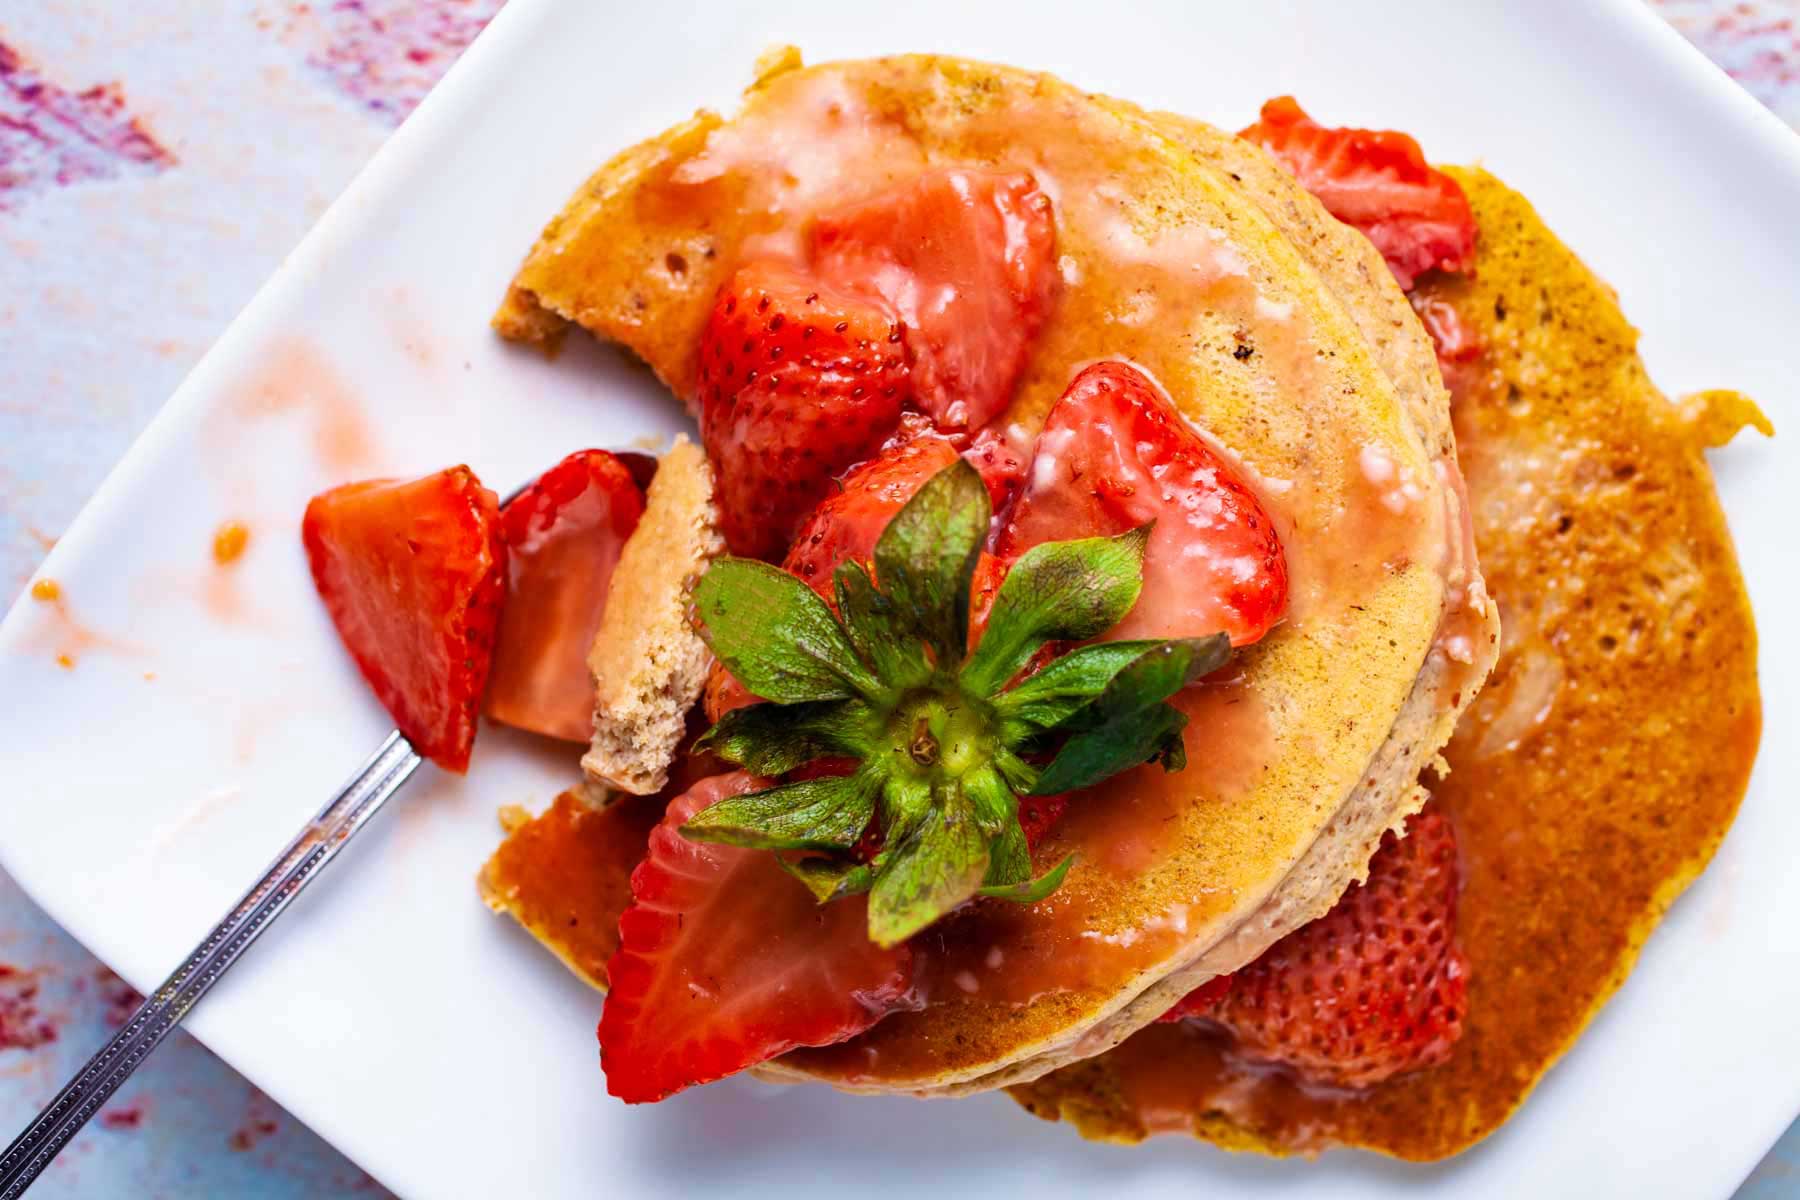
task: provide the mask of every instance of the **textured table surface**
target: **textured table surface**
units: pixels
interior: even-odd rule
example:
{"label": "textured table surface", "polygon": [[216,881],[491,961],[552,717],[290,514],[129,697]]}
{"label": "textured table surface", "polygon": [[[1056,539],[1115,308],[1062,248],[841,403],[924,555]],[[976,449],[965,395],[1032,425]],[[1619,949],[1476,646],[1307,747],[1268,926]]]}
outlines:
{"label": "textured table surface", "polygon": [[[501,4],[490,0],[0,0],[0,603],[9,603],[63,527],[196,360],[363,163]],[[34,1197],[238,1196],[269,1200],[385,1191],[187,1036],[177,1033],[50,1170]],[[11,1135],[118,1023],[137,998],[0,875],[0,1132]],[[1800,129],[1800,0],[1653,0],[1656,9],[1759,99]],[[1744,1185],[1743,1200],[1800,1199],[1800,1126],[1795,1126]]]}

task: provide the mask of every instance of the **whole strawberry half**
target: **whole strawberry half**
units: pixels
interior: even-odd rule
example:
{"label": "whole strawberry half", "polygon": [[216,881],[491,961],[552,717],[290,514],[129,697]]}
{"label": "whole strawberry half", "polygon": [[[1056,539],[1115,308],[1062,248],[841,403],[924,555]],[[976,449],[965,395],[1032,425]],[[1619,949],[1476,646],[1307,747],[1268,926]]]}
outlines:
{"label": "whole strawberry half", "polygon": [[1165,1019],[1199,1015],[1226,1028],[1246,1056],[1286,1064],[1308,1080],[1333,1086],[1366,1087],[1393,1076],[1443,1061],[1460,1035],[1467,1008],[1468,963],[1455,942],[1458,865],[1453,827],[1443,815],[1428,809],[1410,819],[1404,839],[1388,833],[1371,862],[1366,882],[1351,887],[1331,912],[1280,940],[1254,962],[1191,993]]}
{"label": "whole strawberry half", "polygon": [[1238,134],[1268,150],[1335,218],[1362,231],[1379,249],[1402,289],[1410,289],[1416,276],[1435,268],[1464,273],[1473,266],[1476,226],[1466,196],[1453,178],[1429,166],[1417,141],[1401,132],[1325,127],[1313,121],[1290,95],[1265,102],[1258,121]]}
{"label": "whole strawberry half", "polygon": [[[929,478],[956,460],[957,451],[948,439],[928,432],[885,448],[880,455],[852,469],[833,493],[823,500],[799,529],[781,565],[830,603],[833,598],[833,573],[843,561],[871,562],[876,542],[891,519]],[[715,663],[705,694],[706,716],[714,722],[727,711],[757,700],[720,664]],[[977,608],[984,611],[1000,581],[991,560],[985,560],[977,575]],[[991,494],[1006,489],[1003,474],[1010,462],[1001,456],[989,485]],[[981,471],[984,467],[972,450],[967,456]]]}
{"label": "whole strawberry half", "polygon": [[1107,360],[1080,371],[1051,411],[1039,435],[1026,482],[1000,535],[996,553],[1008,562],[1038,543],[1056,539],[1117,534],[1155,521],[1144,560],[1144,591],[1130,614],[1107,635],[1113,639],[1199,637],[1225,631],[1235,647],[1260,639],[1285,611],[1289,586],[1284,552],[1272,520],[1242,478],[1186,422],[1154,383],[1134,366]]}
{"label": "whole strawberry half", "polygon": [[1051,202],[1029,174],[955,168],[931,170],[897,188],[863,202],[821,215],[813,229],[813,258],[821,277],[849,290],[881,297],[900,317],[914,355],[917,402],[944,430],[980,428],[1004,410],[1051,303],[1055,281],[1055,225]]}
{"label": "whole strawberry half", "polygon": [[571,741],[587,741],[592,727],[593,687],[586,660],[603,613],[610,581],[625,541],[635,528],[644,508],[644,494],[629,463],[604,450],[583,450],[570,455],[540,477],[504,507],[501,524],[508,549],[507,599],[498,630],[486,706],[489,717],[520,728]]}
{"label": "whole strawberry half", "polygon": [[849,293],[781,264],[756,262],[744,266],[721,288],[701,343],[698,373],[699,430],[714,468],[723,532],[734,554],[773,559],[785,550],[797,524],[830,492],[835,476],[874,453],[896,426],[911,392],[910,363],[899,322],[879,299]]}
{"label": "whole strawberry half", "polygon": [[689,840],[676,832],[689,818],[728,797],[742,795],[766,783],[745,772],[704,779],[673,802],[650,837],[647,856],[631,876],[632,902],[620,919],[620,947],[607,966],[611,987],[597,1031],[609,1092],[628,1102],[654,1102],[685,1088],[723,1078],[798,1047],[833,1044],[861,1033],[892,1011],[918,1005],[911,986],[912,954],[906,946],[883,950],[868,940],[866,899],[857,896],[822,905],[767,852]]}
{"label": "whole strawberry half", "polygon": [[410,482],[380,480],[349,484],[322,493],[309,503],[302,522],[302,535],[315,585],[342,639],[367,682],[416,750],[442,767],[461,774],[467,767],[504,597],[505,544],[502,537],[497,497],[464,465]]}

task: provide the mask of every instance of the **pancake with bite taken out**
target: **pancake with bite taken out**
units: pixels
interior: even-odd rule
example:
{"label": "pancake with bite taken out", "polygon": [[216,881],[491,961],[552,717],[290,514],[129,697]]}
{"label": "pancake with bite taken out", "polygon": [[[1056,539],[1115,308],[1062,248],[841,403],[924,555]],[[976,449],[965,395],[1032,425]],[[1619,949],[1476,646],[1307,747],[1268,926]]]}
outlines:
{"label": "pancake with bite taken out", "polygon": [[[1254,488],[1280,533],[1292,586],[1284,621],[1237,656],[1233,673],[1185,691],[1187,770],[1170,774],[1146,766],[1077,796],[1035,853],[1040,872],[1072,852],[1079,863],[1053,897],[1025,907],[979,901],[913,939],[927,1007],[894,1013],[847,1043],[795,1052],[760,1069],[773,1078],[822,1080],[849,1090],[954,1094],[1024,1081],[1119,1042],[1204,979],[1245,964],[1285,933],[1326,911],[1365,870],[1380,838],[1420,805],[1417,780],[1488,673],[1498,634],[1468,539],[1447,403],[1424,333],[1359,236],[1327,220],[1293,181],[1224,133],[1085,94],[1047,76],[955,59],[915,56],[800,68],[796,55],[776,61],[729,120],[706,112],[606,163],[543,232],[494,321],[505,336],[543,343],[573,322],[638,354],[681,399],[695,402],[702,336],[722,287],[746,260],[807,270],[818,219],[946,168],[1023,176],[1049,200],[1057,264],[1052,296],[993,427],[1026,442],[1079,367],[1100,358],[1136,363]],[[970,410],[951,403],[932,410],[954,436],[974,432]]]}
{"label": "pancake with bite taken out", "polygon": [[1226,1147],[1286,1155],[1351,1145],[1419,1161],[1454,1155],[1500,1126],[1622,983],[1663,912],[1704,867],[1730,825],[1746,786],[1761,730],[1754,623],[1703,451],[1723,444],[1745,423],[1772,432],[1754,405],[1733,393],[1710,393],[1672,404],[1649,382],[1613,292],[1546,229],[1525,199],[1482,170],[1450,168],[1472,202],[1480,230],[1473,274],[1424,278],[1412,298],[1431,323],[1461,332],[1446,342],[1457,441],[1469,484],[1476,543],[1506,629],[1499,664],[1445,752],[1452,771],[1431,785],[1434,807],[1456,826],[1462,879],[1456,934],[1469,965],[1468,1006],[1462,1034],[1444,1062],[1355,1091],[1309,1088],[1289,1070],[1247,1063],[1218,1029],[1193,1021],[1151,1026],[1111,1052],[1012,1090],[1016,1100],[1041,1117],[1067,1119],[1086,1136],[1129,1143],[1159,1132],[1186,1132]]}

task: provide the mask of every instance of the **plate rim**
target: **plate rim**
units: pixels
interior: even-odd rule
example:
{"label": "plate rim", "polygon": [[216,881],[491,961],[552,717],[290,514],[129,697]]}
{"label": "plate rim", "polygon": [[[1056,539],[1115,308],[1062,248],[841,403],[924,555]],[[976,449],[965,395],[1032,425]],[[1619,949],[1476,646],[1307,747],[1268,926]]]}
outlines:
{"label": "plate rim", "polygon": [[[390,194],[403,187],[418,162],[443,151],[453,137],[457,115],[479,101],[483,82],[493,83],[560,5],[583,0],[508,0],[404,123],[387,137],[195,363],[82,506],[0,620],[0,652],[23,639],[32,582],[86,556],[95,531],[110,522],[132,480],[159,461],[184,424],[203,414],[208,399],[245,349],[266,336],[287,290],[331,267],[337,249],[357,234]],[[1620,54],[1653,56],[1681,85],[1669,104],[1707,107],[1709,117],[1752,139],[1763,166],[1800,199],[1800,137],[1641,0],[1598,0],[1593,14],[1633,40]],[[111,967],[109,959],[78,928],[96,924],[52,888],[44,888],[28,848],[0,839],[0,865],[56,924]],[[332,1122],[314,1117],[312,1102],[292,1099],[285,1081],[242,1066],[210,1036],[189,1025],[188,1032],[358,1166],[377,1174],[331,1135]],[[1764,1155],[1800,1113],[1800,1079],[1790,1088],[1793,1110],[1762,1144]],[[1738,1173],[1734,1189],[1756,1168],[1753,1160]],[[129,978],[134,985],[153,988],[161,979]]]}

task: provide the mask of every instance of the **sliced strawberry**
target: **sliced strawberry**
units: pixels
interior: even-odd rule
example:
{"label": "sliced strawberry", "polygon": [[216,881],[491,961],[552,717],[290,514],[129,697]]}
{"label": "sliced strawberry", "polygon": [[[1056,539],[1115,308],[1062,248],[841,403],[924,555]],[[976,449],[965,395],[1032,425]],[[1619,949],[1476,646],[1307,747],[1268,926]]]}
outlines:
{"label": "sliced strawberry", "polygon": [[[957,451],[948,439],[934,434],[921,434],[906,442],[892,444],[877,457],[858,466],[843,478],[839,490],[818,506],[800,530],[781,565],[831,603],[834,595],[833,574],[840,563],[854,559],[867,564],[872,561],[875,545],[890,520],[929,478],[956,461]],[[730,710],[756,701],[756,697],[743,688],[721,664],[715,664],[705,694],[705,712],[714,721]],[[993,569],[978,567],[977,592],[982,593],[981,579]],[[985,590],[991,605],[991,594],[998,581],[996,576]],[[977,609],[985,617],[986,603]]]}
{"label": "sliced strawberry", "polygon": [[308,504],[301,530],[315,585],[345,644],[367,682],[418,753],[457,774],[466,770],[476,729],[478,704],[485,686],[504,595],[505,546],[501,534],[497,498],[463,465],[411,482],[380,480],[349,484],[318,495]]}
{"label": "sliced strawberry", "polygon": [[1070,793],[1061,793],[1047,796],[1026,795],[1019,798],[1018,816],[1029,849],[1035,850],[1040,841],[1059,820],[1065,810]]}
{"label": "sliced strawberry", "polygon": [[715,469],[723,532],[732,552],[771,559],[783,551],[798,523],[830,492],[832,478],[873,453],[896,426],[911,391],[908,359],[898,323],[879,300],[847,293],[780,264],[754,263],[742,267],[719,293],[701,345],[698,379],[701,436]]}
{"label": "sliced strawberry", "polygon": [[1026,461],[1006,438],[989,428],[979,431],[963,455],[978,471],[988,486],[993,511],[998,522],[1008,512],[1025,479]]}
{"label": "sliced strawberry", "polygon": [[1191,991],[1156,1020],[1166,1023],[1177,1022],[1192,1017],[1210,1017],[1231,990],[1233,977],[1230,973],[1215,977]]}
{"label": "sliced strawberry", "polygon": [[1381,252],[1403,290],[1411,288],[1415,277],[1434,268],[1466,273],[1473,265],[1476,227],[1466,196],[1453,178],[1429,166],[1417,141],[1399,132],[1325,127],[1313,121],[1290,95],[1265,102],[1258,122],[1239,133],[1272,153],[1333,216],[1365,233]]}
{"label": "sliced strawberry", "polygon": [[1311,1081],[1337,1086],[1366,1087],[1400,1073],[1443,1062],[1460,1036],[1467,1007],[1468,963],[1454,940],[1459,866],[1453,828],[1442,814],[1428,810],[1412,818],[1403,839],[1387,833],[1362,885],[1353,885],[1330,912],[1279,941],[1255,961],[1230,976],[1224,992],[1206,1006],[1198,995],[1220,982],[1211,981],[1179,1004],[1225,1027],[1246,1056],[1286,1064]]}
{"label": "sliced strawberry", "polygon": [[639,451],[619,451],[612,454],[627,470],[641,492],[647,492],[658,470],[659,460],[656,455]]}
{"label": "sliced strawberry", "polygon": [[1056,278],[1054,254],[1055,224],[1051,203],[1030,175],[957,168],[932,170],[880,196],[821,216],[813,229],[812,248],[821,277],[852,290],[882,297],[901,318],[914,358],[917,402],[944,429],[978,429],[1004,410],[1049,308]]}
{"label": "sliced strawberry", "polygon": [[722,663],[715,659],[709,673],[702,699],[704,712],[709,722],[716,722],[728,712],[760,701],[760,697],[748,691]]}
{"label": "sliced strawberry", "polygon": [[508,548],[508,597],[499,627],[486,706],[487,715],[510,725],[566,740],[586,742],[592,729],[593,685],[585,663],[604,609],[608,586],[621,550],[644,510],[644,495],[628,463],[603,450],[585,450],[568,456],[506,505],[501,523]]}
{"label": "sliced strawberry", "polygon": [[1267,513],[1233,468],[1199,437],[1145,374],[1119,361],[1094,363],[1079,374],[1052,409],[1040,434],[1026,483],[1000,536],[996,554],[1010,562],[1038,542],[1121,533],[1155,520],[1145,560],[1143,592],[1137,605],[1107,637],[1119,639],[1201,636],[1224,631],[1236,646],[1256,641],[1281,617],[1287,599],[1287,571],[1281,542]]}
{"label": "sliced strawberry", "polygon": [[1484,348],[1480,334],[1469,326],[1455,307],[1443,299],[1413,293],[1410,298],[1413,307],[1425,329],[1432,339],[1440,366],[1445,368],[1470,362],[1480,357]]}
{"label": "sliced strawberry", "polygon": [[895,447],[856,468],[844,477],[840,489],[817,507],[799,531],[782,565],[824,597],[831,598],[833,572],[840,563],[852,560],[871,563],[876,543],[892,518],[930,478],[956,461],[957,451],[947,439],[928,434]]}
{"label": "sliced strawberry", "polygon": [[690,1086],[723,1078],[798,1047],[830,1045],[861,1033],[892,1011],[918,1004],[911,985],[912,959],[909,948],[881,949],[868,940],[866,901],[861,896],[819,905],[803,885],[785,873],[768,852],[692,842],[677,831],[694,813],[764,782],[739,771],[702,781],[672,803],[662,823],[650,833],[647,857],[631,875],[632,902],[620,919],[620,947],[607,966],[611,987],[597,1031],[609,1092],[628,1102],[654,1102]]}

